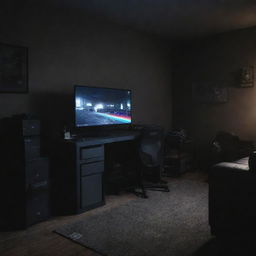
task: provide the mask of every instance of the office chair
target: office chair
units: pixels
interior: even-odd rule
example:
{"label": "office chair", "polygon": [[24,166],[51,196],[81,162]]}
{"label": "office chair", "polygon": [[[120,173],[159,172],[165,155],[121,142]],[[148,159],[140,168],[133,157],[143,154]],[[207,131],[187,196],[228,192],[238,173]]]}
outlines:
{"label": "office chair", "polygon": [[165,181],[161,180],[161,170],[163,165],[164,139],[164,131],[162,127],[156,126],[145,126],[142,131],[141,136],[139,141],[138,152],[140,163],[141,173],[142,177],[143,187],[145,189],[157,191],[169,192],[168,186]]}

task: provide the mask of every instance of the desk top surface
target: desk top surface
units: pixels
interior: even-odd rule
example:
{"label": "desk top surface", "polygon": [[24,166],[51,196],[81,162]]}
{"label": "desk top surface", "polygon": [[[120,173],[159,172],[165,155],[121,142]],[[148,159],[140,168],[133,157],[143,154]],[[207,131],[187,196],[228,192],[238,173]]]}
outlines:
{"label": "desk top surface", "polygon": [[103,133],[101,136],[99,133],[99,136],[82,136],[76,137],[70,140],[65,140],[68,142],[75,143],[79,145],[86,146],[91,146],[101,144],[105,144],[117,142],[128,141],[134,140],[139,137],[140,133],[139,131],[110,131],[112,132]]}

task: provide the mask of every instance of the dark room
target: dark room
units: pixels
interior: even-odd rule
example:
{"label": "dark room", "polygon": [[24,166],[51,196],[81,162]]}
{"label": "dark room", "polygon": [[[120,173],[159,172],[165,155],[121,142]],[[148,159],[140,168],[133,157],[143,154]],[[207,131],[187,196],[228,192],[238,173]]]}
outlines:
{"label": "dark room", "polygon": [[209,0],[205,1],[175,0],[4,0],[0,2],[0,202],[0,256],[196,256],[255,255],[256,215],[256,90],[256,2],[252,0]]}

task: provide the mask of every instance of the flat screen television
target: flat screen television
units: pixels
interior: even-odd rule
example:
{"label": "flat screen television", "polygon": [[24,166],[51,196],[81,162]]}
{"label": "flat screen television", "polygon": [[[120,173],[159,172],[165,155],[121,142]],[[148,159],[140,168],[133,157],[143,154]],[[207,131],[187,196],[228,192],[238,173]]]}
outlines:
{"label": "flat screen television", "polygon": [[131,112],[132,108],[131,99],[131,90],[118,89],[98,87],[75,85],[74,89],[75,101],[75,127],[89,127],[117,125],[130,124],[132,120],[131,119]]}

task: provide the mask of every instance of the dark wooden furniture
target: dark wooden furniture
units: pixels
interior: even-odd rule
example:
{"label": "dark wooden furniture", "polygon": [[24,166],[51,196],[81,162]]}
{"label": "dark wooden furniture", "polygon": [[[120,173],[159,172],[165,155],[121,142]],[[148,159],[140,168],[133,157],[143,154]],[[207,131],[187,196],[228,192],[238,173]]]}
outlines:
{"label": "dark wooden furniture", "polygon": [[105,202],[104,193],[105,195],[104,184],[104,172],[106,168],[105,153],[106,145],[119,142],[133,141],[139,136],[139,132],[133,131],[115,131],[105,136],[87,137],[76,138],[71,140],[61,140],[55,143],[56,148],[53,153],[52,178],[52,189],[53,201],[52,206],[56,215],[65,214],[80,213],[93,208],[103,205]]}
{"label": "dark wooden furniture", "polygon": [[211,166],[214,164],[221,162],[230,162],[246,157],[248,157],[250,153],[254,150],[254,145],[253,141],[242,140],[237,136],[231,133],[223,131],[219,131],[211,143],[210,154]]}
{"label": "dark wooden furniture", "polygon": [[180,138],[182,137],[175,134],[169,133],[171,134],[167,134],[165,141],[165,148],[164,167],[164,171],[163,175],[170,176],[174,176],[179,175],[188,171],[192,169],[193,165],[194,157],[194,144],[192,139],[188,138]]}
{"label": "dark wooden furniture", "polygon": [[241,140],[239,137],[229,133],[221,131],[216,136],[213,141],[211,146],[212,160],[213,164],[209,171],[209,224],[213,235],[226,237],[233,236],[249,236],[253,237],[256,227],[256,208],[255,204],[256,194],[256,153],[254,150],[254,142]]}
{"label": "dark wooden furniture", "polygon": [[247,157],[231,162],[222,162],[217,164],[212,167],[209,173],[209,226],[210,224],[212,234],[218,236],[224,236],[228,237],[231,235],[250,235],[252,238],[255,233],[256,227],[256,208],[255,204],[256,194],[256,175],[255,171],[251,170],[248,164],[248,157]]}
{"label": "dark wooden furniture", "polygon": [[48,170],[48,158],[40,157],[40,120],[30,119],[25,116],[17,116],[15,117],[2,119],[0,123],[0,149],[1,169],[0,173],[1,191],[1,213],[0,223],[1,229],[8,229],[25,228],[33,224],[47,219],[49,215],[49,201],[48,197],[49,193]]}

